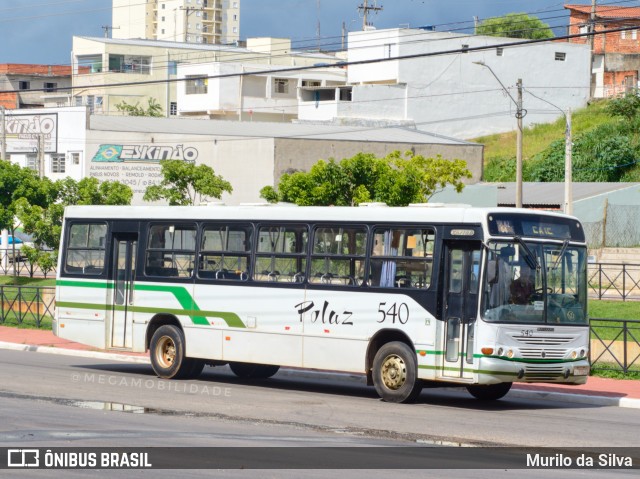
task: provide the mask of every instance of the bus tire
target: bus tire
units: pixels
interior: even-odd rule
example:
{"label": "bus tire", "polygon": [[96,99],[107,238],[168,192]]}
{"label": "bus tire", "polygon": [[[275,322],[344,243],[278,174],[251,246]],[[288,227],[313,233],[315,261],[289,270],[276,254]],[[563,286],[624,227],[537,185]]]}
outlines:
{"label": "bus tire", "polygon": [[185,343],[182,331],[177,327],[173,325],[163,325],[156,330],[151,340],[150,347],[150,358],[153,369],[157,376],[164,379],[180,379],[186,377],[192,369],[194,360],[185,357]]}
{"label": "bus tire", "polygon": [[509,391],[511,389],[512,383],[509,382],[503,383],[487,385],[473,385],[467,386],[468,392],[477,399],[487,401],[491,401],[500,399],[506,395]]}
{"label": "bus tire", "polygon": [[373,361],[373,382],[377,393],[385,402],[406,403],[415,401],[422,389],[422,383],[417,376],[417,360],[415,352],[405,343],[396,341],[384,344],[377,352]]}
{"label": "bus tire", "polygon": [[244,379],[266,379],[271,377],[277,373],[280,366],[248,363],[236,362],[230,362],[229,365],[233,373],[238,377]]}

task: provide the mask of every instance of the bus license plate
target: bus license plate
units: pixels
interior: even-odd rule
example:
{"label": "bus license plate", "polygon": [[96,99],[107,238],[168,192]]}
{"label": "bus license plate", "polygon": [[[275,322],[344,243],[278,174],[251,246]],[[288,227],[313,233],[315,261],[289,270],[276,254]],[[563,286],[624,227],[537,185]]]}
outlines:
{"label": "bus license plate", "polygon": [[575,366],[573,372],[575,377],[576,376],[585,376],[589,374],[589,366]]}

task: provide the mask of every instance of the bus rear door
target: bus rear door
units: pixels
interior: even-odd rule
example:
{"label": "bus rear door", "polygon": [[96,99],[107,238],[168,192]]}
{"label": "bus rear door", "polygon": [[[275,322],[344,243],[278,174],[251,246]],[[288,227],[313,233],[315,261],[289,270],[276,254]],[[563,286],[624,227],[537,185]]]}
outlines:
{"label": "bus rear door", "polygon": [[138,241],[138,235],[129,233],[119,233],[114,235],[112,243],[112,255],[113,261],[112,276],[113,286],[112,291],[110,331],[108,335],[108,343],[111,348],[124,349],[132,349],[132,333],[135,274],[135,264]]}

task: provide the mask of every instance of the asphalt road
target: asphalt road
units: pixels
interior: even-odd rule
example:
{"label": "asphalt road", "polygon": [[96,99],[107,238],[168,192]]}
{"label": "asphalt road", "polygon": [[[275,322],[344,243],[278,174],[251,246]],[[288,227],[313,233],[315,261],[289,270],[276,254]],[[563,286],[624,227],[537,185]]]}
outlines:
{"label": "asphalt road", "polygon": [[[640,447],[640,409],[589,406],[539,400],[508,399],[485,405],[472,398],[464,391],[426,389],[416,404],[402,405],[383,403],[372,390],[356,379],[299,373],[278,373],[273,379],[254,382],[240,381],[225,368],[206,368],[200,380],[170,381],[156,379],[150,366],[58,355],[0,350],[0,447],[54,447],[225,446],[302,446],[331,447],[433,444],[480,444],[537,447]],[[554,471],[550,477],[632,477],[633,471],[613,471],[591,476],[592,471],[563,471]],[[250,472],[229,470],[222,477],[302,477],[295,471],[282,471],[246,476]],[[497,477],[481,471],[434,471],[428,477]],[[382,472],[349,471],[344,477],[382,477]],[[51,477],[51,471],[29,471],[29,477]],[[328,477],[325,471],[305,471],[304,477]],[[520,477],[540,477],[540,471],[517,471]],[[154,471],[154,477],[175,477],[175,471]],[[412,471],[395,471],[394,477],[416,477]],[[64,477],[84,477],[81,471],[66,471]],[[196,477],[207,472],[192,471],[179,476]],[[120,477],[118,471],[110,471],[109,477]]]}

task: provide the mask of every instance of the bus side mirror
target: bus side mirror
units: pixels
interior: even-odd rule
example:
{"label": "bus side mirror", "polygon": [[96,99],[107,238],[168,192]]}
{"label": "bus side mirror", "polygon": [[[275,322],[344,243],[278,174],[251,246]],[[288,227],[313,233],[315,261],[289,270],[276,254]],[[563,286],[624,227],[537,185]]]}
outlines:
{"label": "bus side mirror", "polygon": [[498,282],[498,261],[494,259],[490,260],[488,260],[487,265],[487,280],[489,284],[494,284]]}

